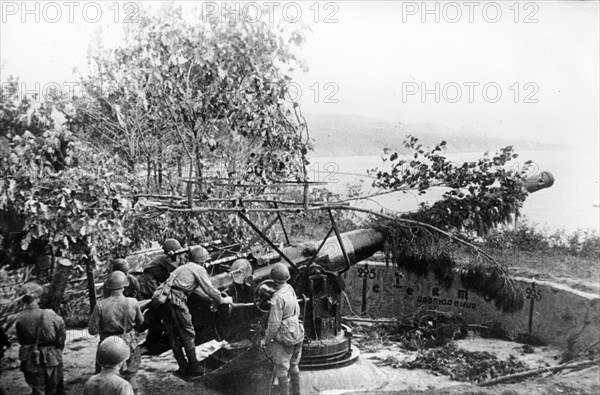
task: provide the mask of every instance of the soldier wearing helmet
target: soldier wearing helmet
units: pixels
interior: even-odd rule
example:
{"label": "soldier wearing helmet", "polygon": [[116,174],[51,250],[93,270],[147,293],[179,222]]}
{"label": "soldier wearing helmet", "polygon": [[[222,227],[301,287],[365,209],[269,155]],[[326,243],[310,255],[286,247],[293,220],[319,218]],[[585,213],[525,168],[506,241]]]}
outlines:
{"label": "soldier wearing helmet", "polygon": [[130,383],[119,376],[119,370],[124,361],[130,359],[130,348],[124,340],[117,336],[109,336],[100,343],[97,354],[97,360],[102,368],[101,372],[91,377],[84,386],[83,395],[103,395],[108,394],[133,395],[134,391]]}
{"label": "soldier wearing helmet", "polygon": [[[111,336],[119,336],[129,348],[130,356],[120,368],[121,375],[131,384],[135,394],[137,390],[137,374],[141,361],[141,353],[139,347],[138,331],[142,326],[144,321],[137,299],[123,296],[123,291],[129,284],[127,277],[123,272],[115,271],[109,275],[105,285],[110,292],[110,297],[98,301],[89,320],[89,333],[93,335],[100,334],[100,342]],[[96,373],[100,372],[101,368],[97,354]]]}
{"label": "soldier wearing helmet", "polygon": [[[159,286],[164,283],[171,273],[179,266],[184,263],[186,248],[182,248],[181,244],[175,239],[166,239],[163,244],[163,253],[151,261],[140,276],[136,277],[139,292],[137,296],[137,300],[144,300],[151,299],[154,293]],[[145,327],[148,331],[145,343],[141,346],[147,350],[155,348],[160,349],[159,345],[162,341],[164,329],[161,323],[160,310],[151,308],[144,313]]]}
{"label": "soldier wearing helmet", "polygon": [[184,252],[187,252],[176,239],[166,239],[163,245],[163,249],[164,253],[153,259],[144,270],[144,274],[140,279],[140,290],[144,299],[150,299],[160,284],[164,283],[171,273],[179,266],[184,263],[185,256]]}
{"label": "soldier wearing helmet", "polygon": [[[134,276],[130,274],[130,267],[128,262],[124,259],[117,259],[112,263],[111,268],[112,268],[111,272],[119,271],[125,274],[127,278],[129,285],[124,289],[123,294],[127,297],[131,297],[139,300],[143,299],[140,293],[140,287],[139,280]],[[111,290],[107,289],[106,282],[103,287],[103,293],[105,297],[110,296]]]}
{"label": "soldier wearing helmet", "polygon": [[219,304],[232,302],[231,297],[223,297],[218,289],[213,286],[206,270],[203,266],[210,258],[208,252],[202,247],[193,247],[188,254],[188,262],[174,270],[167,280],[164,286],[157,290],[153,298],[154,304],[158,303],[166,295],[163,307],[163,321],[169,335],[170,344],[179,367],[178,373],[182,375],[189,375],[201,373],[201,369],[195,351],[195,331],[187,304],[189,296],[194,293],[205,299],[211,300]]}
{"label": "soldier wearing helmet", "polygon": [[275,283],[275,291],[271,298],[271,305],[265,338],[261,342],[263,346],[267,346],[267,351],[274,366],[274,375],[278,381],[278,393],[288,395],[291,386],[291,394],[296,395],[300,394],[299,364],[301,357],[304,328],[300,318],[300,309],[294,289],[287,282],[290,278],[289,270],[284,264],[278,263],[271,268],[270,277]]}
{"label": "soldier wearing helmet", "polygon": [[66,337],[65,325],[63,319],[50,309],[40,309],[38,303],[43,290],[41,286],[35,283],[27,283],[22,286],[20,292],[22,300],[26,305],[25,309],[18,314],[15,325],[17,339],[20,345],[19,356],[21,363],[21,370],[24,374],[26,382],[33,390],[33,394],[64,394],[63,381],[63,369],[62,352],[64,348]]}

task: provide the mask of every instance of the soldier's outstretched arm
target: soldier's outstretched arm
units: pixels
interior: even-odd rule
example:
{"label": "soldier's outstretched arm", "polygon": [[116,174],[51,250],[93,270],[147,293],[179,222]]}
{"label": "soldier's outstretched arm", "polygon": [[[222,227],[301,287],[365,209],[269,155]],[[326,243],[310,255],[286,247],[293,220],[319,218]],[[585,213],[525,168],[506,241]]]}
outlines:
{"label": "soldier's outstretched arm", "polygon": [[216,288],[213,285],[208,274],[204,268],[198,266],[196,272],[196,277],[199,283],[199,287],[213,300],[218,303],[224,303],[224,299],[221,295],[221,292]]}

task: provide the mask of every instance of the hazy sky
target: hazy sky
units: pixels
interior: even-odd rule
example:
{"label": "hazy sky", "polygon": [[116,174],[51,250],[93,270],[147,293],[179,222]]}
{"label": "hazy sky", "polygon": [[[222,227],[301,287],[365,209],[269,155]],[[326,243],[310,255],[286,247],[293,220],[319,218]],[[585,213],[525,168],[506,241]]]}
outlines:
{"label": "hazy sky", "polygon": [[[311,70],[302,80],[309,86],[316,81],[331,81],[339,85],[339,104],[303,102],[305,111],[316,112],[356,113],[401,123],[431,122],[459,129],[470,129],[496,135],[571,143],[575,139],[598,148],[599,120],[599,19],[597,2],[545,2],[529,3],[527,10],[520,2],[519,23],[514,23],[515,9],[509,9],[514,2],[501,2],[502,16],[497,23],[484,20],[482,6],[473,9],[473,23],[469,22],[468,8],[462,7],[463,17],[456,23],[449,22],[458,16],[444,2],[439,2],[439,24],[435,20],[435,13],[422,15],[421,2],[340,3],[338,24],[317,23],[313,28],[314,34],[304,50]],[[494,19],[494,7],[487,6],[487,17],[490,21]],[[523,23],[526,17],[537,19],[538,23]],[[472,86],[472,104],[469,99],[469,85]],[[423,88],[432,91],[422,98]],[[502,90],[500,98],[495,95],[498,87]],[[440,94],[436,104],[435,90]]]}
{"label": "hazy sky", "polygon": [[[302,22],[312,22],[302,54],[311,70],[296,77],[302,94],[300,101],[305,112],[316,113],[355,114],[401,123],[429,123],[504,137],[573,144],[597,151],[599,143],[599,2],[583,2],[428,2],[425,10],[421,2],[354,2],[281,3],[276,12],[286,11],[289,20],[295,20],[296,5],[301,3]],[[81,2],[72,12],[73,23],[69,22],[69,9],[60,1],[56,10],[35,2],[28,3],[30,14],[23,13],[22,2],[3,1],[2,5],[1,54],[3,81],[9,74],[18,75],[33,89],[36,81],[41,87],[50,82],[76,81],[71,75],[73,69],[86,70],[85,56],[90,34],[98,24],[103,24],[107,42],[117,42],[122,25],[140,3],[120,3],[118,15],[110,3],[101,3],[101,18],[96,18],[96,2]],[[214,2],[211,11],[220,12],[221,2]],[[237,3],[241,10],[246,3]],[[58,19],[57,9],[63,13]],[[265,6],[266,2],[252,3]]]}

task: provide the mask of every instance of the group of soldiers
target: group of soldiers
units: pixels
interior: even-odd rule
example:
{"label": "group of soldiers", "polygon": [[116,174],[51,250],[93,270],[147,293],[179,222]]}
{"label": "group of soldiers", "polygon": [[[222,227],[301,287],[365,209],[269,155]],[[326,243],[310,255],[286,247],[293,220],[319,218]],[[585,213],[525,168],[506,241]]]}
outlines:
{"label": "group of soldiers", "polygon": [[[140,276],[130,275],[128,262],[121,259],[113,263],[112,270],[104,284],[104,298],[98,301],[89,320],[88,330],[91,335],[99,335],[100,341],[97,351],[95,374],[84,385],[83,395],[137,394],[138,390],[137,376],[141,363],[139,333],[148,330],[146,341],[152,343],[162,335],[162,327],[166,331],[173,354],[178,366],[177,374],[184,376],[201,375],[201,367],[195,352],[195,331],[187,301],[192,293],[216,304],[234,303],[232,298],[214,287],[205,267],[210,259],[209,253],[202,247],[183,248],[176,239],[167,239],[163,245],[164,254],[151,261]],[[64,320],[51,309],[41,309],[38,304],[43,288],[35,283],[28,283],[22,289],[22,299],[27,307],[17,316],[16,327],[17,339],[20,345],[19,358],[26,381],[35,394],[64,394],[62,353],[66,338]],[[299,364],[304,334],[298,302],[293,288],[287,282],[291,275],[284,264],[275,264],[269,275],[276,285],[272,298],[267,329],[260,346],[268,347],[278,384],[274,391],[281,394],[300,394]]]}

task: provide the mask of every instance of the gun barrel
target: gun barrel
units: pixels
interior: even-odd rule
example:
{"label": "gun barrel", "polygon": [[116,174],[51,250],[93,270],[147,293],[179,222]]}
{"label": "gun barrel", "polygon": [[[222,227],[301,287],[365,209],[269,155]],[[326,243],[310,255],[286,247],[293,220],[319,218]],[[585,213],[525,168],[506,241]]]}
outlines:
{"label": "gun barrel", "polygon": [[531,176],[526,178],[523,182],[523,186],[529,193],[533,193],[543,189],[551,187],[554,183],[555,179],[551,172],[547,171],[543,171],[538,174],[535,174]]}
{"label": "gun barrel", "polygon": [[[359,229],[353,231],[342,233],[341,238],[351,266],[371,256],[376,252],[382,249],[385,235],[373,229]],[[316,257],[322,259],[323,265],[328,271],[338,272],[346,268],[346,263],[340,246],[336,237],[334,236],[328,238]],[[290,260],[296,264],[303,262],[312,257],[316,253],[321,241],[312,241],[296,246],[292,246],[281,249],[282,251]],[[270,269],[270,265],[278,262],[282,263],[292,269],[277,253],[270,253],[261,257],[259,261],[267,264],[256,269],[252,273],[255,284],[269,278]],[[212,284],[219,288],[224,288],[229,286],[233,281],[232,276],[228,273],[222,273],[211,277]]]}

